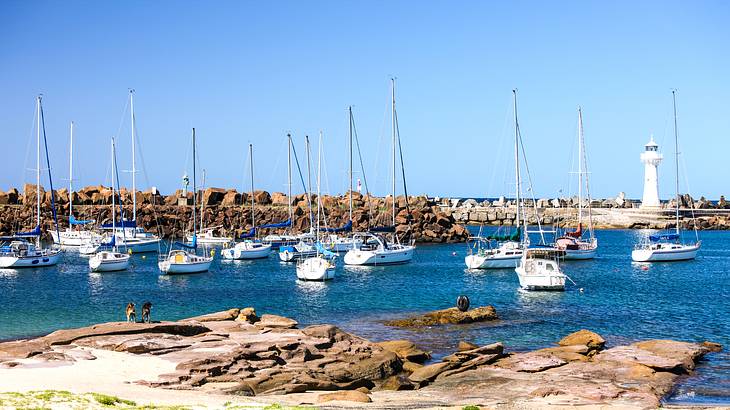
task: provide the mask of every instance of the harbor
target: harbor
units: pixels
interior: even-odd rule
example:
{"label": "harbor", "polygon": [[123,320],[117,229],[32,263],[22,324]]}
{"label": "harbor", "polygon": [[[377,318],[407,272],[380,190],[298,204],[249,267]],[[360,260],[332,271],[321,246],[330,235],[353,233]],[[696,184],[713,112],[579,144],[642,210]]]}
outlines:
{"label": "harbor", "polygon": [[519,2],[252,2],[216,1],[96,2],[27,0],[1,3],[3,46],[1,116],[3,159],[0,163],[0,409],[222,410],[449,409],[457,410],[576,409],[730,409],[730,188],[723,172],[728,150],[727,81],[730,4],[714,1]]}

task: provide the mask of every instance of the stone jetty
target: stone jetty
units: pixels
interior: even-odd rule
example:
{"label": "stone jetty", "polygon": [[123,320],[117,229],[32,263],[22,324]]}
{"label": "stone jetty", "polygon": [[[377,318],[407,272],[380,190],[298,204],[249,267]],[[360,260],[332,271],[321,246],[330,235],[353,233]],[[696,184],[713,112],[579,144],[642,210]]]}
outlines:
{"label": "stone jetty", "polygon": [[[258,315],[253,308],[234,309],[173,322],[143,323],[113,322],[78,329],[60,330],[36,339],[0,343],[0,378],[8,382],[0,385],[0,392],[37,388],[50,386],[80,394],[99,389],[120,389],[134,395],[137,403],[149,397],[175,402],[180,400],[215,401],[239,405],[276,402],[288,404],[350,403],[373,408],[406,408],[474,405],[507,407],[566,406],[590,406],[626,408],[656,408],[680,377],[692,374],[703,355],[723,349],[715,343],[692,343],[668,340],[648,340],[620,346],[609,346],[601,336],[587,330],[580,330],[565,337],[552,347],[526,352],[511,352],[500,342],[480,346],[461,340],[455,352],[437,361],[411,341],[399,340],[374,343],[330,325],[300,326],[294,319],[268,314]],[[90,387],[80,382],[87,375],[102,371],[104,376]],[[106,385],[103,379],[115,380],[117,384]],[[170,390],[179,393],[165,396]],[[146,361],[156,366],[143,366]]]}
{"label": "stone jetty", "polygon": [[[398,196],[396,200],[396,231],[401,238],[411,238],[418,242],[448,243],[466,241],[468,234],[466,228],[438,206],[433,200],[423,196],[406,197]],[[192,230],[192,192],[185,194],[179,190],[172,195],[164,196],[155,191],[137,192],[137,223],[148,231],[157,233],[166,238],[179,238]],[[206,227],[214,227],[217,233],[230,236],[237,236],[251,229],[250,194],[218,188],[209,188],[199,193],[204,206],[203,221]],[[90,219],[103,223],[111,222],[111,208],[112,192],[110,188],[101,186],[91,186],[73,192],[70,197],[66,189],[57,190],[55,194],[59,225],[63,230],[68,224],[68,206],[71,201],[76,219]],[[35,185],[26,185],[22,193],[15,189],[0,193],[0,234],[11,234],[18,231],[33,229],[36,198]],[[392,200],[390,196],[384,198],[364,196],[354,191],[353,196],[353,228],[357,231],[366,231],[369,226],[392,226]],[[277,192],[255,191],[252,196],[256,204],[256,220],[258,225],[281,222],[289,219],[288,210],[289,202],[285,194]],[[328,226],[337,227],[345,225],[349,216],[349,195],[339,196],[322,196],[321,201]],[[306,195],[297,195],[290,198],[293,209],[293,231],[306,232],[310,229],[309,204]],[[51,210],[51,193],[40,190],[45,236],[50,239],[48,232],[53,228],[53,216]],[[126,216],[131,218],[132,193],[123,189],[121,193]],[[260,231],[263,235],[282,231],[270,229]],[[316,214],[316,196],[314,196],[314,213]]]}
{"label": "stone jetty", "polygon": [[[614,198],[583,202],[584,216],[588,214],[587,209],[590,205],[594,227],[601,229],[663,229],[674,228],[676,224],[675,213],[676,202],[671,200],[662,204],[660,208],[651,209],[641,208],[639,201],[627,199],[623,193]],[[459,223],[477,225],[513,226],[516,219],[516,202],[503,197],[496,200],[477,201],[473,199],[442,199],[438,201],[442,211],[450,215]],[[686,229],[694,229],[695,225],[699,229],[730,229],[730,203],[723,197],[714,202],[703,198],[695,199],[687,194],[680,196],[680,226]],[[576,227],[577,221],[578,198],[531,199],[525,200],[525,205],[530,208],[525,212],[528,222],[533,225],[539,223],[548,226],[556,224],[561,226]]]}

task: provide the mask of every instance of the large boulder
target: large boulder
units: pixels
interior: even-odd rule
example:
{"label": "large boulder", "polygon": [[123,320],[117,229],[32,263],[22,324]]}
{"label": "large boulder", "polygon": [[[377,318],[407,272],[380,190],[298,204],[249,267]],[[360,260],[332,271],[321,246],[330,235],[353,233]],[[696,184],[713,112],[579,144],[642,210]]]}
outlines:
{"label": "large boulder", "polygon": [[273,328],[292,329],[297,327],[298,322],[292,319],[281,316],[270,314],[263,314],[260,318],[260,320],[255,323],[256,326],[264,328]]}
{"label": "large boulder", "polygon": [[271,203],[271,195],[266,191],[255,191],[254,196],[254,200],[256,204],[263,205],[270,205]]}
{"label": "large boulder", "polygon": [[584,329],[579,330],[566,336],[558,342],[558,345],[563,346],[579,345],[586,346],[593,350],[599,350],[603,348],[605,344],[605,340],[601,336],[594,332]]}
{"label": "large boulder", "polygon": [[414,343],[406,340],[397,340],[393,341],[388,341],[376,343],[385,350],[395,353],[401,360],[417,363],[422,363],[431,358],[429,353],[422,350],[418,349]]}
{"label": "large boulder", "polygon": [[203,193],[203,204],[206,206],[215,206],[220,204],[227,192],[225,189],[212,187],[206,189]]}

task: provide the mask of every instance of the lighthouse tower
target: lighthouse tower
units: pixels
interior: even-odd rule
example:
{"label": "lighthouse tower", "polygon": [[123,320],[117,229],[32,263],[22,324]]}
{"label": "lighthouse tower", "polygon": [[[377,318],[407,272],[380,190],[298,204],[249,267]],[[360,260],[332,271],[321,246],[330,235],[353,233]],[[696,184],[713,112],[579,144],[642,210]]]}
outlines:
{"label": "lighthouse tower", "polygon": [[645,150],[640,156],[641,162],[645,165],[644,188],[641,208],[660,208],[660,203],[658,193],[658,174],[657,167],[663,159],[663,155],[658,152],[658,146],[655,142],[652,135],[650,140],[645,146]]}

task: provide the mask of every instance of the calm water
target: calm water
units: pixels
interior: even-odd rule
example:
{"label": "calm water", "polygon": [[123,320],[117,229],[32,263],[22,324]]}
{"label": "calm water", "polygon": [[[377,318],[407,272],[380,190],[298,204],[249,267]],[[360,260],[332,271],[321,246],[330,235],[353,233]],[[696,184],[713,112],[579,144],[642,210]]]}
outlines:
{"label": "calm water", "polygon": [[[172,320],[234,307],[254,306],[258,313],[273,313],[295,318],[303,324],[332,323],[374,340],[408,338],[439,355],[450,353],[461,339],[483,344],[502,340],[510,350],[532,349],[551,345],[568,333],[585,327],[604,336],[610,345],[648,338],[670,338],[691,341],[711,340],[730,346],[729,302],[730,256],[730,232],[702,232],[703,246],[698,260],[651,265],[648,270],[630,262],[630,250],[640,231],[607,230],[598,232],[600,257],[592,261],[565,262],[564,270],[577,284],[563,293],[526,293],[518,291],[518,279],[512,270],[469,272],[464,269],[463,258],[467,251],[464,244],[419,246],[413,262],[407,265],[378,268],[354,268],[338,266],[337,279],[328,283],[304,283],[296,281],[294,265],[280,263],[274,254],[268,260],[245,262],[227,262],[215,261],[209,273],[174,277],[159,276],[155,255],[135,255],[129,272],[99,274],[89,273],[86,259],[67,251],[58,267],[16,271],[0,269],[0,340],[43,334],[58,328],[82,326],[103,321],[123,320],[126,303],[133,300],[139,307],[146,299],[153,302],[153,320]],[[497,323],[413,331],[390,329],[381,324],[383,320],[414,312],[451,307],[459,294],[469,295],[473,306],[493,304],[503,320]],[[693,377],[686,378],[668,401],[674,402],[730,403],[730,354],[710,354]]]}

